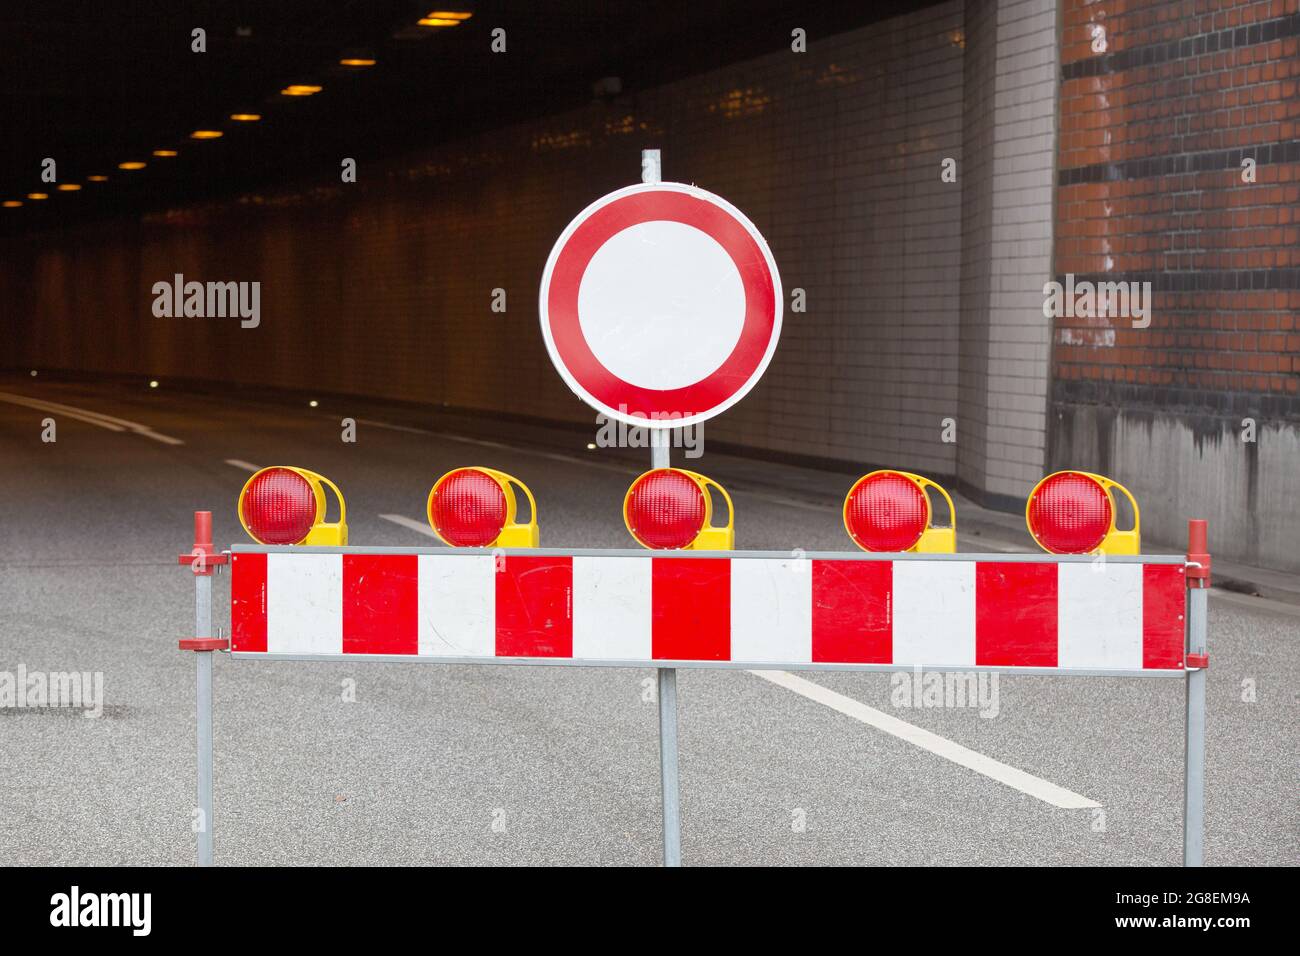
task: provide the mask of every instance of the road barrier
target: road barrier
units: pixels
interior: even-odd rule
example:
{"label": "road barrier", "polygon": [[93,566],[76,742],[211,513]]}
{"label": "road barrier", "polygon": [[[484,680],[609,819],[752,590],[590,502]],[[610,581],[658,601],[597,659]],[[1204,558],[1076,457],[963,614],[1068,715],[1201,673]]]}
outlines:
{"label": "road barrier", "polygon": [[[844,528],[862,553],[735,553],[732,499],[719,484],[697,473],[671,467],[669,430],[709,420],[741,399],[762,376],[779,339],[784,297],[775,261],[758,228],[726,200],[691,185],[662,182],[660,150],[642,150],[642,184],[610,192],[584,209],[559,236],[544,269],[538,304],[542,336],[555,369],[579,398],[613,420],[651,430],[651,465],[624,497],[627,531],[647,551],[540,549],[536,501],[522,481],[490,468],[457,469],[438,479],[425,505],[431,528],[452,550],[347,547],[346,507],[340,489],[313,471],[275,466],[253,475],[238,499],[241,523],[258,544],[214,553],[209,512],[196,513],[194,550],[181,558],[196,575],[196,637],[179,642],[197,656],[199,864],[212,863],[212,652],[229,650],[235,659],[635,666],[656,668],[665,865],[680,865],[676,685],[677,667],[784,669],[999,671],[1028,674],[1177,678],[1186,681],[1184,863],[1199,866],[1202,855],[1206,640],[1209,567],[1204,521],[1192,521],[1188,557],[1140,556],[1137,502],[1119,483],[1087,472],[1057,472],[1036,485],[1025,510],[1030,534],[1048,555],[957,555],[953,500],[935,481],[908,472],[874,471],[852,486],[843,509]],[[232,567],[230,639],[211,636],[211,573],[228,562]],[[1134,514],[1132,529],[1117,528],[1116,504],[1122,496]],[[948,526],[934,527],[931,490],[947,505]],[[338,500],[339,521],[326,523],[326,486]],[[726,507],[726,524],[713,524],[713,491]],[[530,505],[528,522],[518,520],[516,486]],[[738,336],[728,324],[739,306],[744,319]],[[701,279],[699,254],[716,274]]]}
{"label": "road barrier", "polygon": [[[642,550],[381,548],[244,545],[219,554],[212,549],[210,512],[197,513],[195,549],[180,559],[196,573],[196,637],[180,641],[198,659],[199,863],[212,863],[211,653],[221,649],[237,660],[300,660],[654,667],[658,670],[665,865],[680,863],[677,777],[675,668],[683,667],[772,669],[995,671],[1013,674],[1175,678],[1186,682],[1184,863],[1199,866],[1202,856],[1207,591],[1210,566],[1204,521],[1191,521],[1188,556],[1132,555],[708,552],[648,553]],[[231,569],[230,639],[211,636],[211,573],[228,563]]]}

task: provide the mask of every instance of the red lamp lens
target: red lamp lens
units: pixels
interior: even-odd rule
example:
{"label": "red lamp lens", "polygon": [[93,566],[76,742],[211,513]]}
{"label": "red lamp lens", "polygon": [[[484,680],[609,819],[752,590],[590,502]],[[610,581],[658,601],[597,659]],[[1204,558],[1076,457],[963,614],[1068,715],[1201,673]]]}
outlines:
{"label": "red lamp lens", "polygon": [[850,491],[845,511],[847,527],[852,538],[860,547],[872,552],[903,552],[916,545],[927,526],[929,518],[928,500],[923,490],[907,477],[896,472],[882,472],[863,479]]}
{"label": "red lamp lens", "polygon": [[472,468],[466,468],[452,472],[441,481],[434,491],[431,513],[435,529],[447,541],[456,547],[488,547],[499,537],[507,521],[507,499],[501,487],[488,473]]}
{"label": "red lamp lens", "polygon": [[317,505],[312,487],[306,478],[289,468],[276,467],[262,470],[251,480],[241,503],[242,516],[253,537],[262,543],[277,545],[297,544],[304,540],[316,521]]}
{"label": "red lamp lens", "polygon": [[1111,527],[1113,510],[1109,495],[1103,486],[1088,476],[1075,472],[1064,472],[1046,478],[1035,490],[1029,503],[1027,518],[1031,535],[1051,552],[1079,554],[1092,552],[1101,544]]}
{"label": "red lamp lens", "polygon": [[703,490],[688,475],[669,469],[660,469],[645,474],[633,485],[625,506],[625,515],[632,534],[644,546],[657,549],[679,549],[689,546],[703,529],[706,521],[706,503]]}

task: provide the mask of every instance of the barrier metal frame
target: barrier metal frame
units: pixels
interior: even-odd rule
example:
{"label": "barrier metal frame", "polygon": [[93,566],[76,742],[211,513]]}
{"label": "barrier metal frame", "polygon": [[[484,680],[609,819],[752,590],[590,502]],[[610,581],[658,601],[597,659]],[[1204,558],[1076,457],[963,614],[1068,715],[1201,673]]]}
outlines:
{"label": "barrier metal frame", "polygon": [[[386,654],[277,654],[229,652],[230,640],[212,633],[212,575],[239,553],[399,554],[645,557],[653,553],[638,549],[453,549],[433,547],[344,547],[235,545],[230,551],[215,552],[211,543],[211,512],[195,512],[195,548],[178,560],[190,566],[195,578],[195,637],[179,641],[180,649],[196,652],[198,808],[195,824],[198,862],[202,867],[213,864],[212,652],[225,651],[235,660],[390,662],[452,664],[655,668],[657,677],[664,866],[681,866],[676,672],[679,667],[746,670],[761,669],[765,662],[685,660],[604,660],[528,657],[420,657]],[[959,672],[990,672],[1030,676],[1089,676],[1185,679],[1184,766],[1184,866],[1202,866],[1204,840],[1205,704],[1210,558],[1206,544],[1206,522],[1190,521],[1188,555],[1107,556],[1107,563],[1177,565],[1185,567],[1184,668],[1142,670],[934,664],[925,670]],[[806,552],[799,559],[849,561],[941,561],[1062,564],[1095,562],[1095,556],[1083,555],[975,553],[945,554]],[[908,665],[870,663],[770,662],[781,670],[888,672],[908,669]],[[673,552],[674,559],[790,559],[790,552],[765,551],[701,552]]]}

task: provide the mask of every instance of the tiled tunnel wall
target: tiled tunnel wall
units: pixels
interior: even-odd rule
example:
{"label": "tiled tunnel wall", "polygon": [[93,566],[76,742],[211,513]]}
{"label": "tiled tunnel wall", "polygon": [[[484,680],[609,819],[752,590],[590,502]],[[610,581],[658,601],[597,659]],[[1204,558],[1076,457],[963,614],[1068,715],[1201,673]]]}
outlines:
{"label": "tiled tunnel wall", "polygon": [[[318,182],[215,206],[187,208],[10,248],[3,280],[17,334],[19,361],[44,366],[300,386],[596,424],[550,366],[537,325],[537,287],[550,247],[568,220],[597,196],[639,179],[642,147],[662,148],[665,179],[693,182],[726,198],[745,212],[767,236],[787,290],[803,289],[806,312],[787,311],[781,343],[763,380],[744,401],[705,427],[706,439],[824,459],[887,464],[945,476],[955,473],[955,446],[941,441],[941,419],[957,415],[960,184],[941,182],[941,159],[961,157],[963,7],[954,1],[836,36],[814,38],[805,54],[785,50],[618,100],[492,132],[381,166],[359,168],[357,184]],[[261,281],[261,326],[242,330],[235,320],[153,317],[151,286],[178,273],[187,279]],[[506,292],[505,314],[490,309],[497,288]]]}
{"label": "tiled tunnel wall", "polygon": [[[803,289],[806,312],[787,311],[781,344],[765,377],[745,400],[706,426],[706,439],[775,454],[911,469],[947,478],[984,503],[1013,509],[1044,471],[1072,466],[1111,474],[1139,495],[1148,539],[1178,545],[1187,516],[1209,516],[1220,555],[1300,569],[1291,545],[1300,490],[1300,329],[1297,47],[1297,0],[957,0],[865,27],[663,86],[361,168],[356,185],[326,181],[6,244],[0,274],[5,364],[316,388],[587,424],[595,420],[550,367],[537,326],[536,288],[552,242],[572,216],[600,194],[638,180],[640,148],[661,147],[666,179],[695,182],[741,207],[769,240],[787,291]],[[1064,277],[1153,280],[1152,325],[1044,316],[1044,283]],[[261,327],[242,330],[235,319],[155,318],[151,286],[179,272],[188,279],[262,282]],[[507,312],[491,311],[494,289],[506,290]],[[943,160],[956,160],[956,182],[942,180]],[[1246,418],[1256,422],[1256,442],[1241,442]],[[1242,180],[1242,159],[1255,159],[1254,182]],[[942,440],[951,416],[957,441]]]}

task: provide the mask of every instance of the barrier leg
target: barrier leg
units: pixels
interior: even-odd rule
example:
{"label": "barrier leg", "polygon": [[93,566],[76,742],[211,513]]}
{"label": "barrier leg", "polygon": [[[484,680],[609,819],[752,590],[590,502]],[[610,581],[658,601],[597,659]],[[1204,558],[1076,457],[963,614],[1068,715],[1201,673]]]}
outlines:
{"label": "barrier leg", "polygon": [[[1188,672],[1186,680],[1185,794],[1184,817],[1184,866],[1202,866],[1203,860],[1204,814],[1205,734],[1206,669],[1202,667]],[[1189,654],[1205,655],[1208,609],[1208,589],[1194,588],[1188,591],[1189,605],[1188,614]]]}
{"label": "barrier leg", "polygon": [[1204,519],[1194,519],[1189,522],[1189,534],[1186,570],[1188,591],[1187,617],[1185,742],[1184,861],[1184,866],[1201,866],[1203,862],[1205,749],[1205,725],[1208,611],[1208,589],[1210,585],[1211,557],[1209,553],[1207,523]]}
{"label": "barrier leg", "polygon": [[213,729],[212,722],[213,700],[213,651],[229,649],[229,640],[212,636],[212,576],[216,569],[227,562],[228,555],[215,553],[212,546],[211,512],[194,512],[194,544],[192,552],[178,556],[180,563],[189,565],[195,579],[195,636],[181,639],[178,643],[180,649],[196,653],[197,790],[198,818],[194,822],[199,866],[211,866],[213,861]]}
{"label": "barrier leg", "polygon": [[680,810],[678,780],[678,764],[676,668],[659,668],[658,673],[658,692],[663,824],[663,862],[665,867],[679,867],[681,863],[680,832]]}
{"label": "barrier leg", "polygon": [[[212,672],[212,651],[196,652],[197,748],[197,796],[200,815],[197,836],[198,865],[211,866],[213,862],[212,814],[213,810],[213,759],[212,706],[213,693]],[[211,636],[211,577],[196,575],[196,635]]]}

